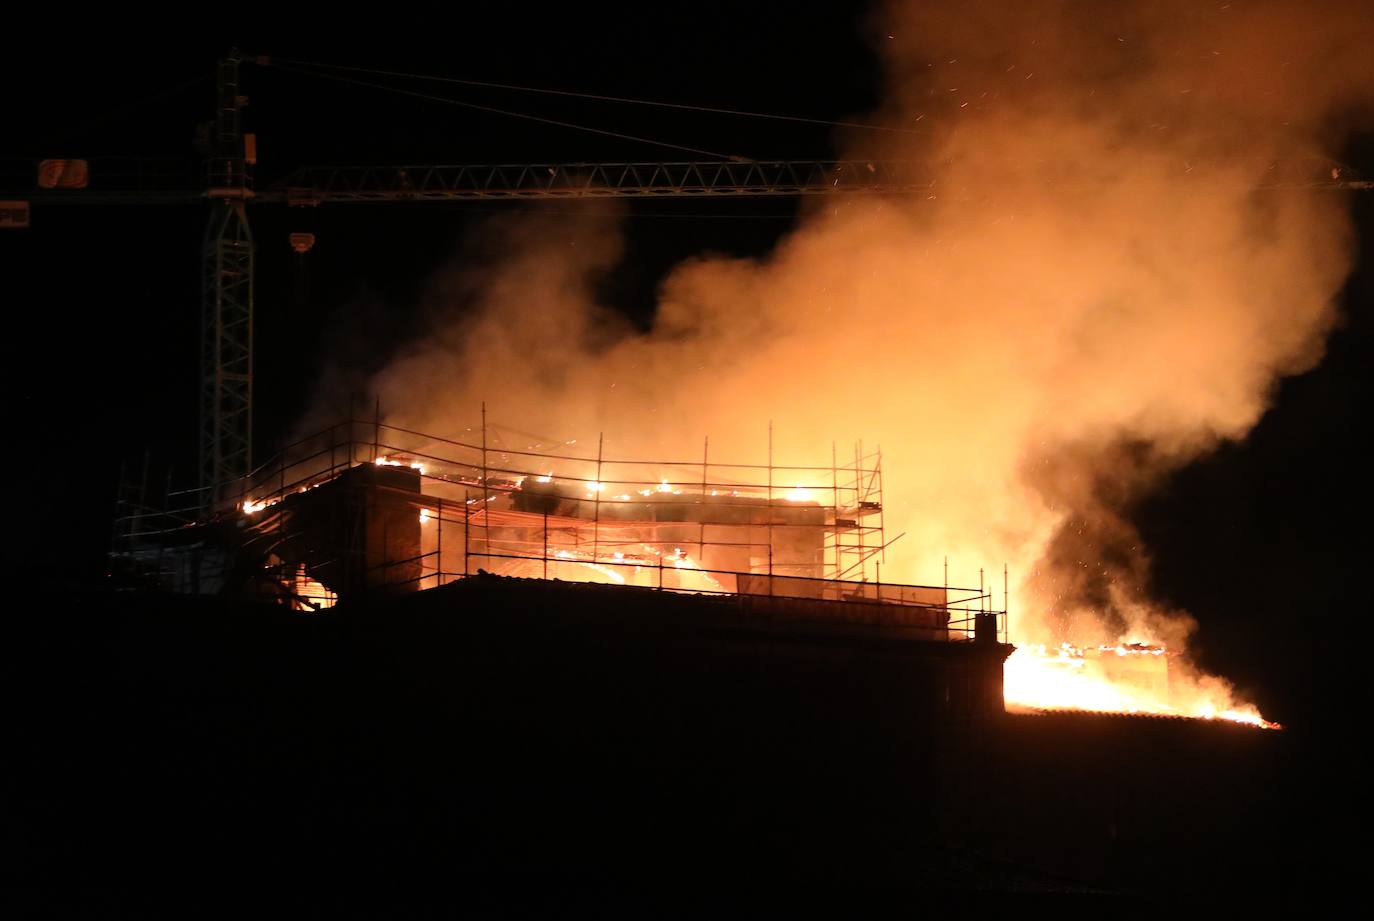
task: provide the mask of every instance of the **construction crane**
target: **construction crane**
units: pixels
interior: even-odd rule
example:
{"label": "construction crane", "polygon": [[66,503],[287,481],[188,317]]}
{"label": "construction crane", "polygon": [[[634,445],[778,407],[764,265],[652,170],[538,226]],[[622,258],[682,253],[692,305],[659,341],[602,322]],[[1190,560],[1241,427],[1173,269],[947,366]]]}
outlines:
{"label": "construction crane", "polygon": [[[267,189],[255,190],[256,138],[243,130],[242,113],[248,99],[240,91],[240,65],[265,61],[232,51],[217,63],[216,110],[210,133],[204,188],[155,188],[136,180],[127,188],[86,189],[84,162],[68,171],[61,160],[45,179],[40,170],[39,190],[0,193],[5,197],[23,198],[24,217],[29,204],[139,205],[207,203],[210,209],[201,251],[201,304],[198,479],[202,504],[207,510],[219,505],[228,486],[252,470],[254,282],[255,245],[248,216],[248,205],[312,206],[331,203],[608,198],[817,196],[839,194],[928,192],[933,185],[914,176],[912,164],[900,161],[815,160],[651,162],[303,168]],[[1371,190],[1374,184],[1351,177],[1323,163],[1321,179],[1304,167],[1298,174],[1276,177],[1271,185]],[[292,240],[303,252],[310,240]]]}

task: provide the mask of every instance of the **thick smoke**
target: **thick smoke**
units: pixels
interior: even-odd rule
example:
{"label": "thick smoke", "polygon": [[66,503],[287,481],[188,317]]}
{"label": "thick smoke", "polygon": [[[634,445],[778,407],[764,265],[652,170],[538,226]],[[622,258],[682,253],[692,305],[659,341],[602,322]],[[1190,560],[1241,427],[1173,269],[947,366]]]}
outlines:
{"label": "thick smoke", "polygon": [[820,198],[767,259],[699,258],[677,267],[664,282],[654,328],[637,332],[594,303],[595,282],[622,254],[619,222],[593,216],[501,220],[435,287],[433,327],[374,380],[396,423],[441,434],[460,434],[485,399],[491,417],[521,428],[589,439],[604,431],[608,455],[695,458],[709,433],[713,457],[758,462],[773,421],[777,456],[791,462],[829,464],[832,443],[882,445],[888,534],[906,533],[890,550],[884,579],[938,583],[946,555],[954,582],[976,580],[978,567],[1011,564],[1016,638],[1087,643],[1123,639],[1182,641],[1188,621],[1148,601],[1148,554],[1122,513],[1164,473],[1250,430],[1278,377],[1313,366],[1334,319],[1333,299],[1350,266],[1346,204],[1337,193],[1304,187],[1268,188],[1340,143],[1331,129],[1367,103],[1374,83],[1374,26],[1357,4],[1032,3],[889,4],[868,24],[889,76],[887,103],[875,117],[908,133],[846,138],[847,156],[908,160],[933,189],[917,196]]}

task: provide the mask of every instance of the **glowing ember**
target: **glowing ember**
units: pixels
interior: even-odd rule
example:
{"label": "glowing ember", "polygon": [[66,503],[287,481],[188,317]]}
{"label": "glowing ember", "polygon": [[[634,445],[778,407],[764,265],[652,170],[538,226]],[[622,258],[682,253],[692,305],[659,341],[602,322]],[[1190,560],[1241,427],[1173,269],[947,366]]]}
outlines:
{"label": "glowing ember", "polygon": [[[615,584],[625,584],[625,579],[621,574],[616,572],[610,568],[599,564],[587,562],[579,564],[605,577]],[[599,581],[601,580],[591,579],[588,581]]]}
{"label": "glowing ember", "polygon": [[304,564],[302,562],[293,577],[292,591],[296,597],[292,606],[298,610],[321,610],[333,607],[337,599],[332,591],[309,575]]}
{"label": "glowing ember", "polygon": [[426,523],[430,520],[431,516],[429,509],[425,508],[421,508],[419,515],[419,520],[422,525]]}
{"label": "glowing ember", "polygon": [[1169,661],[1172,656],[1164,647],[1141,644],[1124,644],[1081,648],[1065,643],[1056,648],[1037,644],[1020,644],[1006,662],[1004,670],[1004,699],[1009,710],[1079,710],[1226,720],[1269,729],[1279,729],[1281,725],[1265,720],[1253,706],[1235,703],[1227,685],[1214,679],[1195,678],[1184,666],[1176,676],[1169,673]]}
{"label": "glowing ember", "polygon": [[422,463],[414,462],[404,462],[392,459],[388,457],[378,457],[374,462],[376,466],[399,467],[408,467],[416,470],[423,475],[425,471],[425,467]]}

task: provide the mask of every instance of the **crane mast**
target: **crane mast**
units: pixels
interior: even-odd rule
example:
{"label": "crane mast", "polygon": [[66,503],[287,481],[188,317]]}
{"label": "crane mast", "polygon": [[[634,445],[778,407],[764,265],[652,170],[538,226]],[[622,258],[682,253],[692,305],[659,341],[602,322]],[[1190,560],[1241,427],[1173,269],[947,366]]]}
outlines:
{"label": "crane mast", "polygon": [[247,99],[239,93],[239,55],[233,51],[217,65],[217,113],[212,129],[207,175],[210,210],[201,253],[201,327],[198,466],[202,500],[208,508],[219,504],[223,488],[250,472],[252,457],[254,279],[254,243],[245,208],[252,193],[249,170],[252,157],[242,127],[241,110]]}

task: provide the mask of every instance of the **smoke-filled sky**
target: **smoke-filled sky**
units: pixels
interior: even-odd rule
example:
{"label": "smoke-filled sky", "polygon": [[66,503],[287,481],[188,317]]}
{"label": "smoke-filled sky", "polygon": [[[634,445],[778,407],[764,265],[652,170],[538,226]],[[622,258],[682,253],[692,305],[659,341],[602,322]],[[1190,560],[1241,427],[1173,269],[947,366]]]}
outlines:
{"label": "smoke-filled sky", "polygon": [[1021,638],[1182,640],[1187,615],[1161,610],[1147,597],[1149,551],[1123,514],[1166,473],[1251,429],[1280,377],[1316,364],[1336,316],[1333,302],[1350,268],[1351,235],[1342,194],[1291,185],[1295,174],[1320,178],[1350,128],[1366,122],[1374,96],[1374,20],[1356,4],[1035,3],[884,4],[865,25],[886,77],[878,111],[853,115],[900,131],[849,131],[838,139],[844,157],[910,161],[930,193],[886,197],[828,197],[813,201],[773,251],[755,260],[704,255],[675,266],[662,281],[651,328],[644,332],[598,301],[597,292],[625,255],[627,224],[606,212],[495,217],[472,235],[422,298],[427,324],[371,382],[393,422],[445,435],[472,425],[482,400],[492,418],[523,429],[586,439],[603,432],[609,455],[695,458],[706,434],[714,457],[757,463],[765,454],[769,421],[782,462],[828,464],[832,443],[882,445],[888,534],[906,533],[891,549],[885,579],[938,582],[946,555],[956,583],[1009,563],[1014,581],[1013,624]]}

